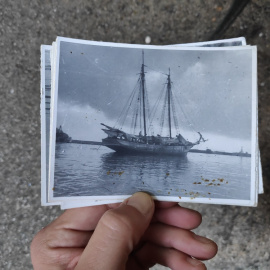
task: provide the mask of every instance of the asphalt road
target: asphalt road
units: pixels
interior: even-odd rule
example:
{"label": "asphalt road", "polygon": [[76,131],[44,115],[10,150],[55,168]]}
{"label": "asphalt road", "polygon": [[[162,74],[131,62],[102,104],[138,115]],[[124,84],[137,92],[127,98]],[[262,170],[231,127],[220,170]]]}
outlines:
{"label": "asphalt road", "polygon": [[[84,39],[144,44],[146,36],[151,36],[151,44],[170,44],[203,41],[208,40],[227,13],[233,1],[210,0],[182,1],[173,0],[119,1],[102,0],[98,1],[42,1],[33,1],[27,0],[15,1],[1,0],[0,5],[0,57],[1,61],[0,70],[0,173],[0,269],[31,269],[29,246],[34,234],[61,213],[58,207],[40,207],[40,141],[39,86],[40,44],[51,44],[57,35]],[[197,232],[215,240],[219,246],[219,253],[214,259],[206,263],[209,269],[270,269],[269,239],[270,231],[270,112],[270,19],[270,1],[252,0],[226,31],[220,34],[218,38],[227,38],[245,36],[249,45],[258,45],[259,132],[259,138],[264,176],[265,194],[260,196],[258,208],[190,204],[189,206],[203,213],[203,222]]]}

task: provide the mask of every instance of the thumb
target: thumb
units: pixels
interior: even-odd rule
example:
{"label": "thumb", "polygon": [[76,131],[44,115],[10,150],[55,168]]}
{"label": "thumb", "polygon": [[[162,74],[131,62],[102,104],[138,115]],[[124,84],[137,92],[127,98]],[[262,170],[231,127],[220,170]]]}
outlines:
{"label": "thumb", "polygon": [[154,203],[152,197],[144,193],[140,192],[135,194],[123,202],[119,207],[112,210],[108,210],[101,218],[94,232],[77,265],[76,270],[88,269],[103,270],[107,269],[116,270],[124,269],[130,253],[131,253],[148,227],[154,212]]}

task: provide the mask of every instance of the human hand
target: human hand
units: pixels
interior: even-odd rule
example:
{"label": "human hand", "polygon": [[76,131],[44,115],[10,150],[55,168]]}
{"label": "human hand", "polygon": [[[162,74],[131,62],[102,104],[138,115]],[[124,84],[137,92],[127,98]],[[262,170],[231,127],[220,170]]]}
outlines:
{"label": "human hand", "polygon": [[109,269],[114,270],[124,269],[135,270],[148,269],[157,263],[167,266],[173,269],[206,269],[204,264],[200,260],[210,259],[217,253],[217,245],[209,239],[196,235],[190,231],[200,225],[201,217],[198,212],[178,206],[177,203],[161,202],[154,203],[151,197],[144,193],[136,193],[121,204],[86,207],[68,210],[53,222],[38,233],[31,244],[31,256],[34,269],[43,270],[69,269],[80,270],[84,269],[103,270]]}

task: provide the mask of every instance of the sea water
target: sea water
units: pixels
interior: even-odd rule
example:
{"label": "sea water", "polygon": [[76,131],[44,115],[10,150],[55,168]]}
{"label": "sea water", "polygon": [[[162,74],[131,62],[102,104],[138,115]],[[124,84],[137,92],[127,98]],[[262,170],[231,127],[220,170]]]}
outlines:
{"label": "sea water", "polygon": [[66,143],[56,144],[54,197],[83,196],[124,195],[129,195],[139,191],[145,191],[154,195],[165,196],[190,197],[194,198],[199,197],[250,200],[250,195],[251,159],[247,157],[228,156],[199,153],[188,153],[186,157],[173,156],[151,155],[129,155],[119,154],[103,146],[98,146]]}

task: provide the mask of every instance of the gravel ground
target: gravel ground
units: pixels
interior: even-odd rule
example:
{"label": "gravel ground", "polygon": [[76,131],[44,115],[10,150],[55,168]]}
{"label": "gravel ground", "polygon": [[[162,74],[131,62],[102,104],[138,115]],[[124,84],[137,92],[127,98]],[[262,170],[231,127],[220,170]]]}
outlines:
{"label": "gravel ground", "polygon": [[[58,207],[40,207],[40,166],[39,73],[40,44],[51,44],[57,35],[85,39],[144,44],[146,35],[151,37],[151,44],[169,44],[202,41],[207,40],[221,22],[233,1],[210,0],[182,1],[173,0],[117,1],[104,0],[94,1],[46,1],[42,0],[36,1],[25,0],[17,1],[1,0],[0,5],[0,57],[1,61],[0,72],[0,139],[0,190],[0,269],[31,269],[29,246],[34,234],[61,213]],[[203,213],[203,222],[197,232],[215,240],[219,246],[219,253],[214,259],[206,263],[209,269],[270,269],[269,241],[270,229],[270,118],[270,32],[270,1],[252,0],[231,26],[220,38],[227,38],[245,36],[249,44],[258,45],[259,129],[259,137],[264,177],[265,194],[260,196],[258,208],[206,205],[187,205]],[[154,269],[164,269],[158,266]]]}

